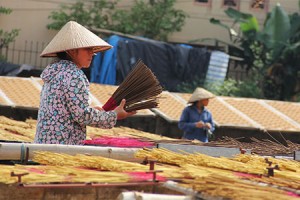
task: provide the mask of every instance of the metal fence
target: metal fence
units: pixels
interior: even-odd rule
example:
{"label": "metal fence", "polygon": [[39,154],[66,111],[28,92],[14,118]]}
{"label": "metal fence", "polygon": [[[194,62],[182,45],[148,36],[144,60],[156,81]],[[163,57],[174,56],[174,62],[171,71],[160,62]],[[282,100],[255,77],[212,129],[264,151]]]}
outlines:
{"label": "metal fence", "polygon": [[[16,45],[16,42],[12,43],[6,48],[4,48],[0,49],[0,51],[1,55],[5,56],[7,62],[20,65],[25,64],[32,66],[36,69],[42,69],[46,67],[53,59],[54,58],[42,58],[41,59],[40,54],[47,44],[44,42],[24,41],[26,42],[22,45]],[[235,80],[244,80],[248,75],[247,71],[233,60],[231,60],[229,64],[227,75],[227,78],[231,78]]]}
{"label": "metal fence", "polygon": [[51,62],[53,58],[42,58],[41,59],[40,54],[47,44],[44,42],[24,41],[26,42],[22,45],[17,45],[16,42],[10,43],[8,47],[4,48],[1,49],[1,55],[4,56],[7,62],[20,65],[25,64],[32,66],[36,69],[41,69],[45,68],[46,65]]}
{"label": "metal fence", "polygon": [[227,74],[227,78],[230,78],[237,81],[241,81],[245,80],[248,76],[251,76],[251,71],[247,71],[245,66],[244,66],[238,61],[234,60],[230,60],[228,66]]}

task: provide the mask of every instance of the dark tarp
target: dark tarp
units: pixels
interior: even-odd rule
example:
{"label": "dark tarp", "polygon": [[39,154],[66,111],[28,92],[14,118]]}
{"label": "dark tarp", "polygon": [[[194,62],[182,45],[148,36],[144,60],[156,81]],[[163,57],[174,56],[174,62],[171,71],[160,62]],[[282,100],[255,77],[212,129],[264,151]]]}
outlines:
{"label": "dark tarp", "polygon": [[16,77],[14,76],[21,77],[39,77],[42,71],[41,69],[34,69],[34,67],[26,64],[18,65],[19,64],[14,64],[3,61],[1,62],[0,63],[0,76],[9,76]]}
{"label": "dark tarp", "polygon": [[176,92],[177,90],[177,86],[183,82],[193,81],[196,78],[200,78],[204,79],[207,72],[210,56],[210,52],[205,48],[197,48],[171,44],[170,43],[154,42],[152,40],[146,41],[130,40],[124,39],[118,41],[117,62],[117,73],[116,84],[119,85],[130,71],[136,61],[140,58],[151,69],[158,79],[165,90]]}
{"label": "dark tarp", "polygon": [[11,73],[17,72],[19,70],[20,66],[20,65],[9,63],[8,63],[4,61],[0,61],[0,76],[5,76]]}

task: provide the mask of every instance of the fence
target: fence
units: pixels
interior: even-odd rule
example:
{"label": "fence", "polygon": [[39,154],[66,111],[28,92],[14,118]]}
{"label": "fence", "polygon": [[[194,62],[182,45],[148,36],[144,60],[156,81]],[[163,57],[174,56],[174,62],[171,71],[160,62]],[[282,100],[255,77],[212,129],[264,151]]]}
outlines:
{"label": "fence", "polygon": [[16,42],[11,43],[8,47],[4,48],[1,49],[1,55],[4,56],[7,62],[20,65],[25,64],[32,66],[36,69],[41,69],[45,68],[46,65],[51,62],[53,58],[42,58],[41,59],[40,54],[45,47],[47,43],[43,42],[25,41],[24,45],[17,45]]}
{"label": "fence", "polygon": [[228,63],[228,68],[226,77],[234,80],[241,81],[245,80],[248,76],[251,76],[251,72],[245,69],[246,67],[242,65],[239,61],[234,60],[230,60],[229,65]]}
{"label": "fence", "polygon": [[[25,41],[24,45],[16,45],[16,42],[12,43],[6,48],[4,48],[0,49],[0,55],[6,56],[5,57],[7,61],[7,62],[20,65],[25,64],[32,66],[36,69],[42,69],[50,63],[53,59],[54,58],[42,58],[41,59],[40,54],[45,47],[47,43],[43,42]],[[244,69],[239,65],[236,64],[236,61],[232,61],[229,63],[229,67],[227,73],[227,78],[231,78],[235,80],[244,80],[248,75],[245,69]]]}

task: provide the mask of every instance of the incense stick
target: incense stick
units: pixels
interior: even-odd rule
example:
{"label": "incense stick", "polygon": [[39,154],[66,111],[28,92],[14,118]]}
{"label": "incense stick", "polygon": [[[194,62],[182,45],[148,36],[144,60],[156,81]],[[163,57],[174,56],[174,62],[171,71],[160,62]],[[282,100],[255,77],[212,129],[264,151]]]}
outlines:
{"label": "incense stick", "polygon": [[103,108],[107,111],[112,110],[119,105],[122,99],[126,99],[125,110],[129,112],[144,109],[149,109],[158,107],[158,102],[159,96],[162,91],[162,87],[156,77],[150,69],[139,59],[135,64],[130,72],[112,95],[110,99],[104,104]]}

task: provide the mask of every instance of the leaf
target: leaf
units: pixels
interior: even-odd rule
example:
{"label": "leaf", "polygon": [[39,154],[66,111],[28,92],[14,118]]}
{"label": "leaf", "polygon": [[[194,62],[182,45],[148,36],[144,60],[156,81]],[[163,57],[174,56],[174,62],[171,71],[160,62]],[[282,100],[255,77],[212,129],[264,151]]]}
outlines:
{"label": "leaf", "polygon": [[288,14],[283,10],[279,4],[277,4],[272,10],[269,17],[265,23],[264,32],[269,35],[271,41],[270,45],[271,44],[270,48],[274,50],[272,56],[274,60],[278,59],[290,36],[291,26],[290,20]]}
{"label": "leaf", "polygon": [[245,21],[246,21],[251,18],[254,17],[250,14],[244,13],[239,11],[232,8],[227,8],[229,9],[225,10],[225,12],[229,17],[234,19],[240,22]]}
{"label": "leaf", "polygon": [[12,11],[12,9],[8,8],[7,8],[0,6],[0,13],[6,14],[10,14]]}
{"label": "leaf", "polygon": [[264,32],[268,34],[274,42],[275,43],[284,42],[289,38],[291,26],[289,17],[286,12],[282,9],[280,5],[276,5],[273,9],[270,15],[270,16],[266,22],[266,24],[264,28]]}
{"label": "leaf", "polygon": [[218,25],[225,28],[230,31],[230,27],[224,24],[219,20],[214,18],[211,18],[210,21],[210,23],[217,25]]}
{"label": "leaf", "polygon": [[299,34],[300,26],[300,15],[297,13],[292,13],[294,14],[290,15],[290,21],[291,25],[290,36],[292,37],[296,35],[298,32]]}
{"label": "leaf", "polygon": [[259,25],[257,19],[255,17],[251,17],[249,18],[248,18],[247,22],[242,23],[241,22],[240,27],[243,32],[253,31],[253,30],[257,32],[258,30],[259,32]]}

